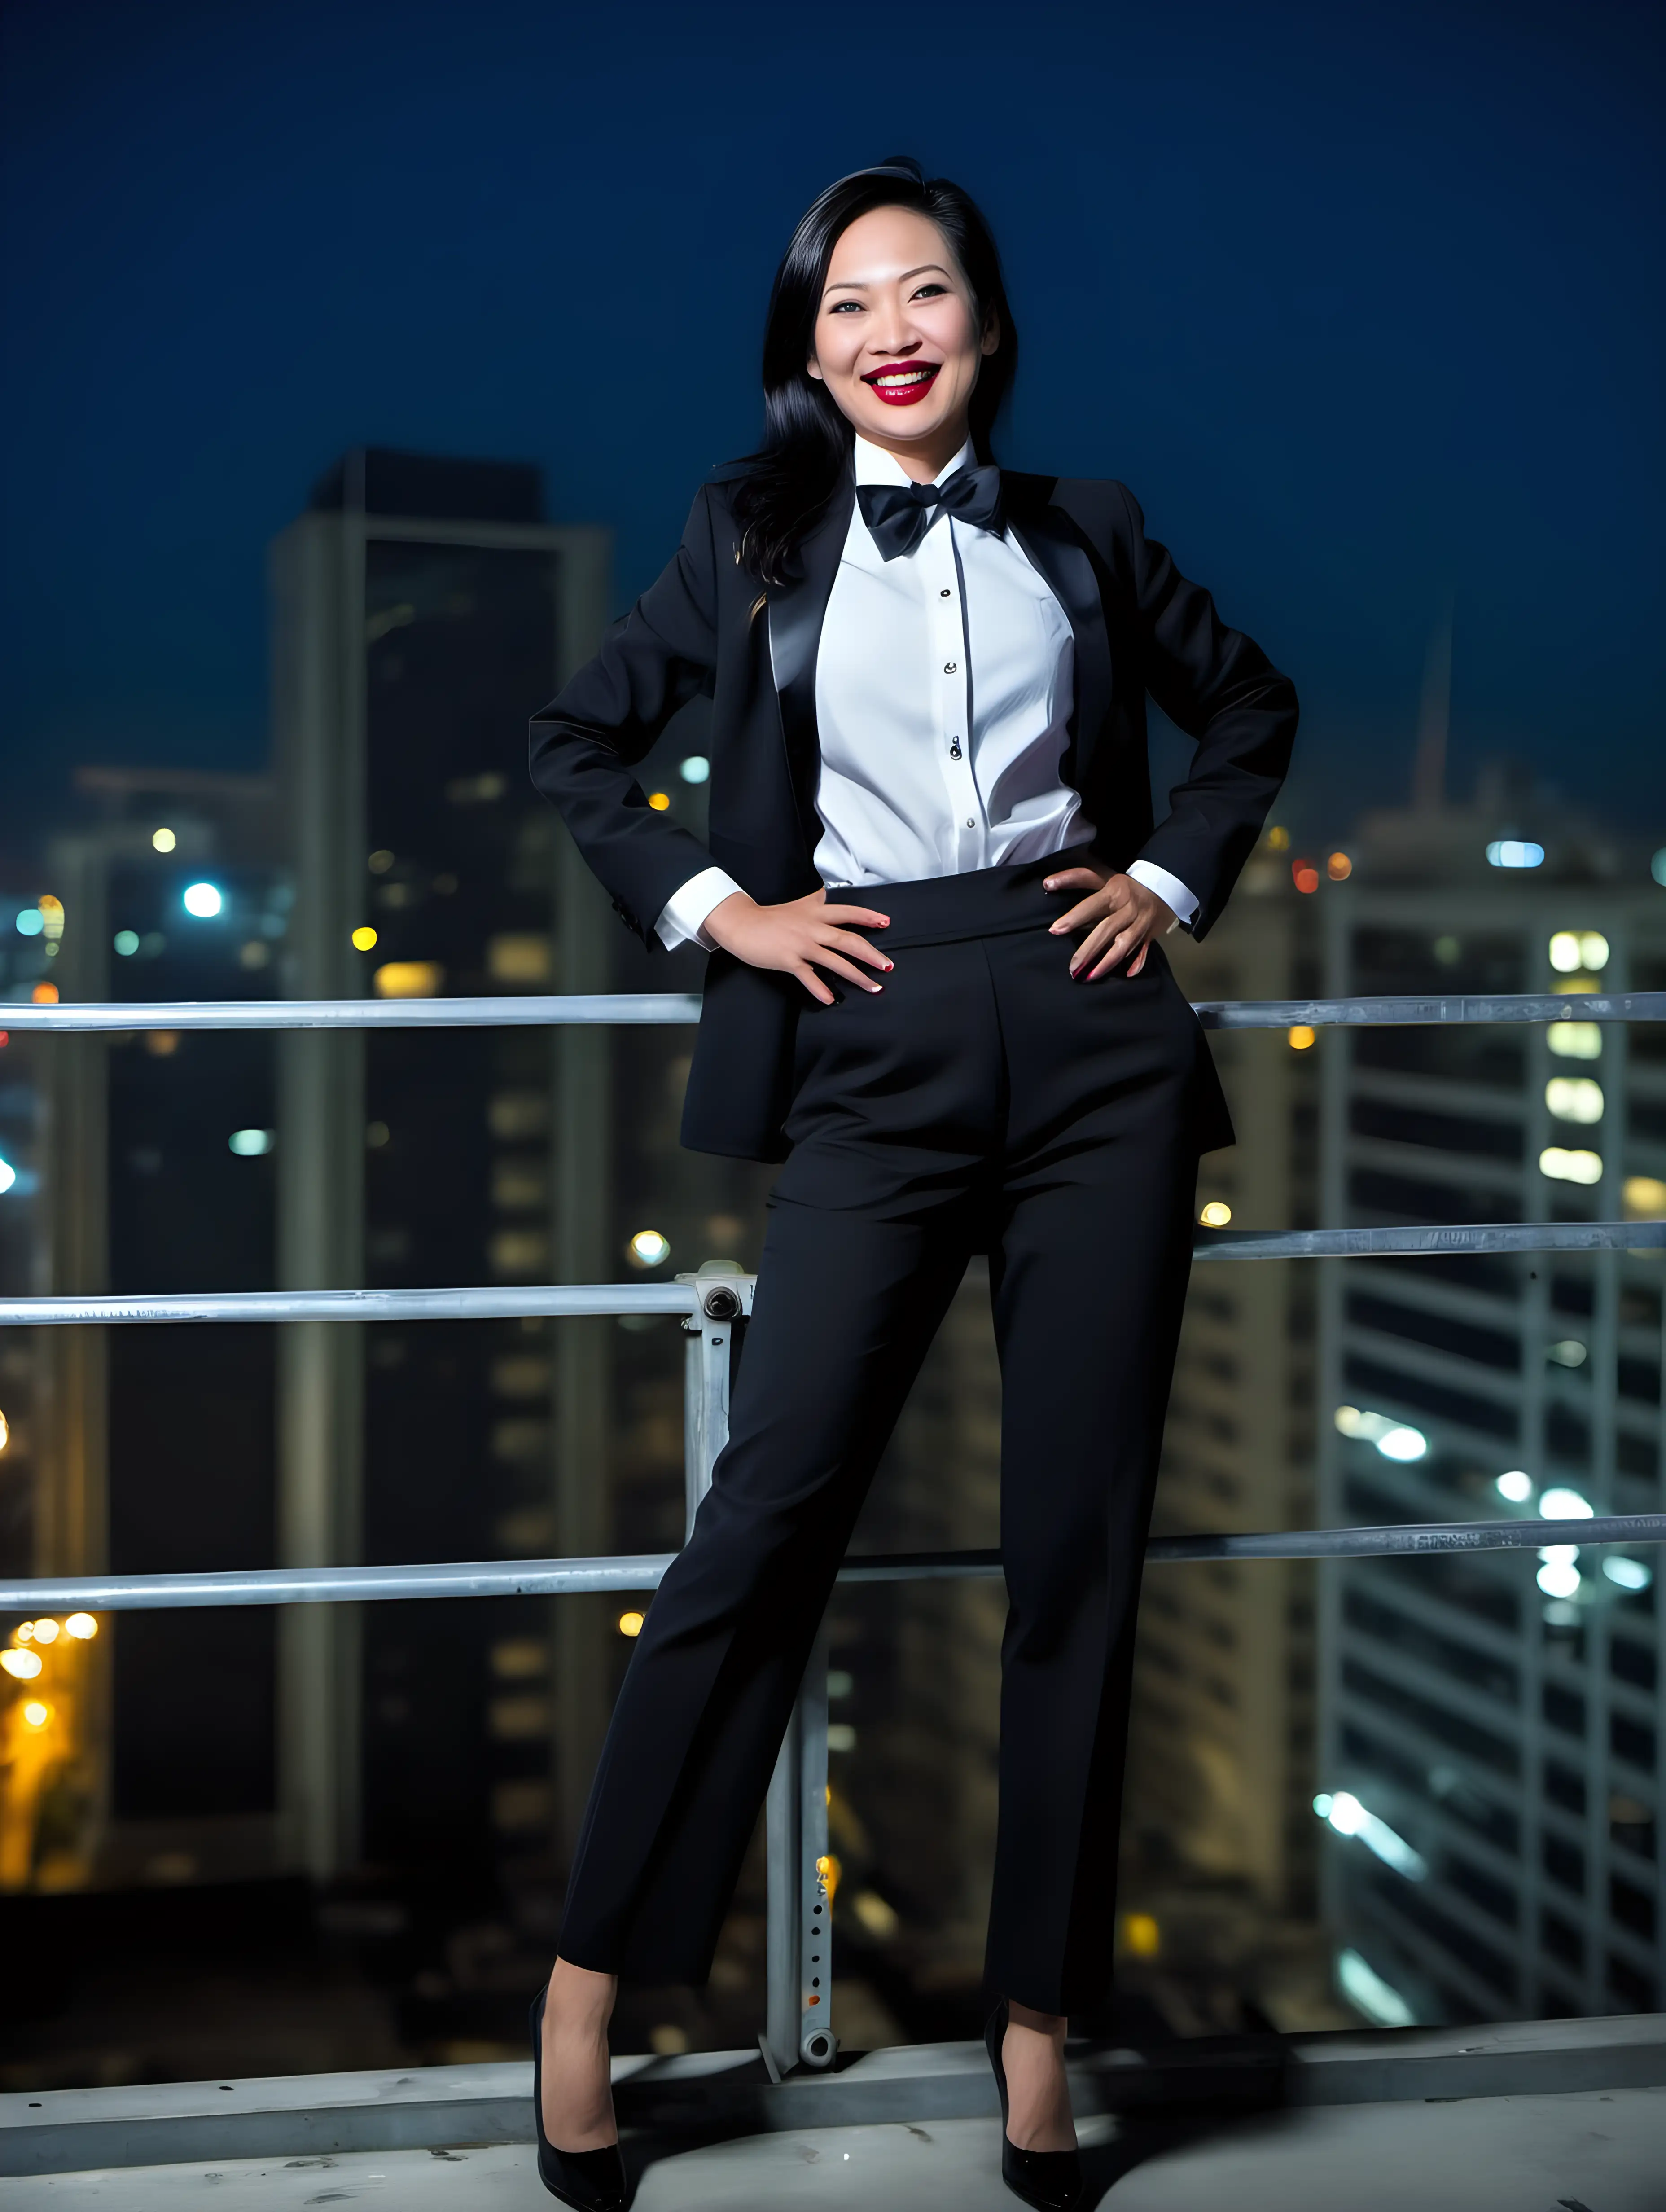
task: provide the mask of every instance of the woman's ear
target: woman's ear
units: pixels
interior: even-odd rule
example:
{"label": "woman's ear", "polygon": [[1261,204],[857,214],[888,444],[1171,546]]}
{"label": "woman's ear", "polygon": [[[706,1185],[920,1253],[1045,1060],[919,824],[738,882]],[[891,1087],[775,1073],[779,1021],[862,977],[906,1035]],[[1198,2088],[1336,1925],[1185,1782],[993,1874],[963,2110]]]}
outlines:
{"label": "woman's ear", "polygon": [[1001,336],[999,315],[992,309],[987,319],[981,343],[981,352],[986,357],[998,351]]}
{"label": "woman's ear", "polygon": [[807,374],[818,380],[824,380],[816,356],[812,352],[807,358],[806,365]]}

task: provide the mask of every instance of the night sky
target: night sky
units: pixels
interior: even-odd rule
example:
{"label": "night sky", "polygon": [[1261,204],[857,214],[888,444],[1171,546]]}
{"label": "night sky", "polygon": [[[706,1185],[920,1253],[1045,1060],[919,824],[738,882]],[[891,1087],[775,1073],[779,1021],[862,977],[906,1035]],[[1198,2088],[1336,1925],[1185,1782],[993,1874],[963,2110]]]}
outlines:
{"label": "night sky", "polygon": [[756,438],[757,343],[769,275],[797,213],[828,178],[900,149],[973,190],[1001,239],[1025,357],[1000,456],[1017,465],[1124,477],[1179,559],[1298,681],[1305,713],[1293,817],[1322,835],[1406,789],[1426,643],[1448,594],[1455,599],[1454,781],[1501,750],[1605,811],[1666,826],[1657,683],[1662,626],[1662,11],[1649,5],[987,7],[353,5],[11,0],[3,20],[5,564],[0,841],[16,856],[64,805],[70,769],[84,761],[258,768],[266,757],[264,547],[338,452],[360,441],[540,461],[554,519],[611,523],[623,605],[667,558],[701,475]]}

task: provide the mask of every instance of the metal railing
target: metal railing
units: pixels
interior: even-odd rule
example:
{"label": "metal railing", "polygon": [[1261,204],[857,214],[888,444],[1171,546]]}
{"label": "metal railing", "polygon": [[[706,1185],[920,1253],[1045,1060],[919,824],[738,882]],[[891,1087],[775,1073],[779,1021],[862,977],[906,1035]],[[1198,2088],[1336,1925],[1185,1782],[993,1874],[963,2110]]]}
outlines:
{"label": "metal railing", "polygon": [[[403,1321],[680,1314],[685,1332],[684,1474],[687,1527],[711,1484],[713,1464],[727,1441],[733,1334],[751,1314],[755,1278],[721,1261],[662,1284],[10,1298],[0,1300],[0,1325],[49,1326],[316,1320]],[[674,1553],[562,1559],[58,1577],[0,1584],[0,1613],[119,1610],[647,1590],[656,1586]],[[827,1655],[824,1632],[816,1644],[769,1785],[767,1810],[768,2026],[760,2041],[773,2076],[798,2063],[824,2069],[837,2053],[827,1999],[830,1904],[827,1875]],[[701,1002],[686,994],[438,1000],[138,1003],[4,1006],[0,1023],[11,1030],[105,1032],[694,1023]],[[1666,1542],[1666,1513],[1557,1521],[1517,1520],[1154,1538],[1147,1547],[1148,1562],[1347,1558],[1535,1548],[1577,1534],[1581,1547]],[[1426,1225],[1346,1230],[1199,1231],[1194,1256],[1207,1260],[1666,1248],[1666,1221]],[[1666,1019],[1666,993],[1201,1002],[1195,1009],[1206,1029],[1234,1030],[1395,1024],[1655,1021]],[[1000,1576],[998,1552],[962,1551],[847,1559],[838,1578],[854,1583]]]}

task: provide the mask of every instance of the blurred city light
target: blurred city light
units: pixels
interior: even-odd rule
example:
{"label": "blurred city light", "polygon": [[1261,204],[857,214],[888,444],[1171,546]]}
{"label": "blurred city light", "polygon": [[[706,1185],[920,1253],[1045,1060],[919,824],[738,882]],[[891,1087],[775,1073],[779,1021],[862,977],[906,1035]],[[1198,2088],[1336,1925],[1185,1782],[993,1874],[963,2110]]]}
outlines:
{"label": "blurred city light", "polygon": [[1606,1577],[1621,1589],[1630,1591],[1640,1591],[1650,1587],[1653,1578],[1651,1568],[1645,1562],[1619,1553],[1609,1553],[1602,1560],[1602,1571]]}
{"label": "blurred city light", "polygon": [[1230,1205],[1222,1200],[1211,1200],[1201,1208],[1199,1217],[1201,1224],[1214,1228],[1224,1227],[1230,1224],[1232,1215]]}
{"label": "blurred city light", "polygon": [[1587,1346],[1578,1340],[1568,1339],[1552,1343],[1547,1349],[1547,1358],[1554,1364],[1570,1369],[1576,1369],[1584,1364],[1588,1356]]}
{"label": "blurred city light", "polygon": [[54,983],[42,981],[36,983],[30,993],[32,1003],[46,1005],[56,1004],[60,1000],[58,988]]}
{"label": "blurred city light", "polygon": [[1666,886],[1666,847],[1657,851],[1652,856],[1651,863],[1651,873],[1654,881]]}
{"label": "blurred city light", "polygon": [[223,903],[222,895],[216,885],[205,881],[191,884],[186,887],[182,896],[182,902],[186,911],[196,918],[204,919],[215,917],[221,913]]}
{"label": "blurred city light", "polygon": [[0,1409],[0,1451],[3,1451],[7,1447],[9,1438],[9,1429],[8,1421],[3,1411]]}
{"label": "blurred city light", "polygon": [[228,1139],[228,1148],[234,1154],[241,1157],[257,1157],[271,1152],[275,1144],[275,1131],[246,1127],[231,1133]]}
{"label": "blurred city light", "polygon": [[709,778],[709,762],[707,757],[694,755],[684,758],[680,764],[679,774],[684,781],[691,785],[702,785]]}
{"label": "blurred city light", "polygon": [[1500,1474],[1496,1480],[1495,1487],[1500,1495],[1510,1503],[1527,1503],[1534,1494],[1531,1478],[1523,1470],[1511,1470]]}
{"label": "blurred city light", "polygon": [[154,849],[160,854],[167,854],[174,851],[177,842],[176,833],[170,828],[163,826],[156,829],[152,834],[151,842]]}
{"label": "blurred city light", "polygon": [[19,911],[15,918],[17,933],[26,937],[33,937],[43,933],[45,927],[44,917],[38,908],[27,908]]}
{"label": "blurred city light", "polygon": [[44,933],[50,946],[58,944],[63,937],[64,927],[64,911],[62,902],[52,895],[43,895],[38,902],[42,920]]}
{"label": "blurred city light", "polygon": [[57,1640],[60,1632],[58,1621],[52,1618],[48,1617],[36,1620],[32,1624],[34,1641],[40,1644],[50,1644]]}
{"label": "blurred city light", "polygon": [[1547,1107],[1555,1117],[1590,1126],[1603,1118],[1605,1097],[1601,1085],[1589,1077],[1554,1077],[1547,1082],[1545,1094]]}
{"label": "blurred city light", "polygon": [[1290,839],[1288,830],[1281,826],[1274,825],[1268,829],[1266,834],[1266,842],[1269,851],[1282,852],[1289,849]]}
{"label": "blurred city light", "polygon": [[1134,1956],[1150,1958],[1158,1955],[1160,1949],[1160,1928],[1158,1921],[1151,1913],[1130,1912],[1123,1917],[1123,1933],[1126,1949]]}
{"label": "blurred city light", "polygon": [[17,1180],[17,1172],[8,1162],[0,1155],[0,1194],[3,1194],[11,1188]]}
{"label": "blurred city light", "polygon": [[1287,1042],[1291,1048],[1297,1050],[1305,1050],[1310,1048],[1316,1042],[1316,1032],[1312,1027],[1306,1025],[1297,1025],[1290,1028],[1287,1033]]}
{"label": "blurred city light", "polygon": [[1530,841],[1501,840],[1490,842],[1486,848],[1486,857],[1489,864],[1496,867],[1515,869],[1529,869],[1541,866],[1545,857],[1544,848]]}
{"label": "blurred city light", "polygon": [[387,872],[394,864],[395,855],[392,850],[386,848],[380,848],[368,855],[368,866],[370,872],[380,875]]}
{"label": "blurred city light", "polygon": [[1349,1791],[1316,1796],[1313,1802],[1314,1811],[1341,1835],[1359,1839],[1383,1862],[1410,1881],[1421,1881],[1427,1876],[1427,1863],[1414,1847]]}
{"label": "blurred city light", "polygon": [[1556,1056],[1590,1060],[1600,1058],[1602,1048],[1602,1026],[1594,1023],[1558,1021],[1547,1029],[1547,1040],[1550,1051]]}
{"label": "blurred city light", "polygon": [[851,1909],[858,1921],[868,1933],[882,1942],[894,1937],[900,1925],[899,1915],[885,1899],[872,1889],[856,1893],[850,1901]]}
{"label": "blurred city light", "polygon": [[1293,884],[1298,893],[1311,894],[1318,890],[1320,880],[1318,872],[1310,860],[1298,859],[1292,863],[1292,876]]}
{"label": "blurred city light", "polygon": [[1636,1176],[1626,1178],[1622,1189],[1622,1199],[1626,1218],[1631,1219],[1657,1219],[1666,1216],[1666,1180],[1648,1176]]}
{"label": "blurred city light", "polygon": [[1559,1600],[1571,1599],[1581,1587],[1582,1577],[1577,1564],[1578,1547],[1572,1546],[1554,1546],[1541,1548],[1539,1556],[1541,1561],[1536,1577],[1537,1586],[1547,1596]]}
{"label": "blurred city light", "polygon": [[66,1618],[64,1626],[66,1634],[77,1641],[89,1641],[98,1634],[99,1625],[95,1618],[88,1613],[76,1612]]}
{"label": "blurred city light", "polygon": [[1559,973],[1567,974],[1576,970],[1582,965],[1578,936],[1574,932],[1562,931],[1554,934],[1549,940],[1548,957],[1551,966]]}
{"label": "blurred city light", "polygon": [[1594,1508],[1580,1493],[1570,1488],[1558,1486],[1546,1491],[1540,1500],[1541,1517],[1552,1520],[1582,1519],[1594,1517]]}
{"label": "blurred city light", "polygon": [[16,1680],[24,1680],[38,1677],[43,1670],[43,1662],[33,1650],[22,1648],[10,1648],[0,1652],[0,1667]]}
{"label": "blurred city light", "polygon": [[644,1616],[641,1612],[633,1610],[623,1613],[619,1618],[617,1625],[619,1632],[627,1638],[634,1638],[640,1634],[644,1624]]}
{"label": "blurred city light", "polygon": [[351,942],[355,949],[361,951],[368,951],[374,948],[378,941],[378,933],[374,927],[368,926],[362,926],[354,929],[351,934]]}
{"label": "blurred city light", "polygon": [[1338,1954],[1336,1966],[1337,1984],[1351,2002],[1377,2026],[1395,2028],[1417,2025],[1417,2016],[1402,1996],[1374,1970],[1359,1952],[1347,1948]]}
{"label": "blurred city light", "polygon": [[1330,880],[1335,882],[1346,881],[1353,873],[1353,863],[1349,854],[1337,850],[1329,855],[1326,865],[1326,872]]}
{"label": "blurred city light", "polygon": [[439,994],[445,971],[438,963],[418,961],[387,962],[373,972],[373,988],[378,996],[387,998],[429,997]]}
{"label": "blurred city light", "polygon": [[116,933],[112,940],[113,949],[119,956],[125,957],[134,956],[137,953],[141,941],[137,933],[131,930],[125,929]]}
{"label": "blurred city light", "polygon": [[1606,965],[1610,955],[1610,947],[1607,938],[1599,932],[1589,931],[1579,933],[1578,941],[1582,963],[1587,969],[1598,971]]}
{"label": "blurred city light", "polygon": [[1382,1455],[1396,1462],[1409,1462],[1423,1458],[1428,1450],[1427,1438],[1415,1428],[1380,1413],[1346,1405],[1335,1409],[1335,1426],[1344,1435],[1372,1443]]}
{"label": "blurred city light", "polygon": [[1551,1146],[1541,1152],[1538,1164],[1541,1171],[1546,1177],[1591,1187],[1601,1181],[1603,1170],[1602,1157],[1592,1151]]}
{"label": "blurred city light", "polygon": [[671,1249],[669,1240],[658,1230],[646,1229],[637,1232],[630,1238],[628,1249],[633,1264],[644,1268],[657,1267],[669,1256]]}
{"label": "blurred city light", "polygon": [[51,1710],[46,1704],[36,1701],[31,1701],[23,1706],[22,1711],[24,1721],[28,1727],[33,1729],[43,1729],[51,1718]]}
{"label": "blurred city light", "polygon": [[657,790],[648,795],[648,805],[655,811],[667,811],[671,805],[670,794]]}

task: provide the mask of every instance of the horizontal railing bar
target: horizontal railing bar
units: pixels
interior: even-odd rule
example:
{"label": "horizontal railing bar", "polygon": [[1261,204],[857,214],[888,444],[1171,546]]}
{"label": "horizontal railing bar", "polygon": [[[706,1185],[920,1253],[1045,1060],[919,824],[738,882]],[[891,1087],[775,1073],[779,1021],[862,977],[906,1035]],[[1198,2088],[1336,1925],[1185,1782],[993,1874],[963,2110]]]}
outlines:
{"label": "horizontal railing bar", "polygon": [[[340,1000],[264,1000],[251,1001],[112,1002],[0,1005],[0,1025],[19,1030],[65,1031],[355,1030],[589,1024],[686,1024],[698,1020],[702,1000],[695,994],[607,994]],[[1535,994],[1198,1002],[1194,1009],[1204,1028],[1222,1030],[1407,1024],[1653,1021],[1666,1019],[1666,992],[1621,994]]]}
{"label": "horizontal railing bar", "polygon": [[[692,1312],[695,1293],[681,1284],[641,1284],[365,1291],[362,1290],[41,1296],[0,1299],[0,1325],[26,1326],[283,1322],[327,1320],[409,1322]],[[1440,1225],[1274,1231],[1204,1231],[1194,1243],[1197,1261],[1653,1249],[1666,1247],[1666,1221]]]}
{"label": "horizontal railing bar", "polygon": [[[0,1613],[179,1609],[209,1607],[646,1591],[654,1589],[677,1554],[667,1553],[562,1559],[209,1571],[198,1573],[58,1577],[0,1584]],[[1351,1558],[1537,1548],[1572,1542],[1583,1547],[1666,1543],[1666,1513],[1564,1521],[1531,1520],[1152,1538],[1145,1556],[1154,1565],[1192,1561]],[[850,1558],[838,1571],[843,1583],[883,1583],[1000,1576],[1003,1568],[998,1550],[970,1550]]]}

